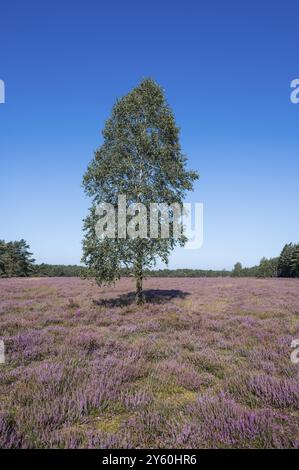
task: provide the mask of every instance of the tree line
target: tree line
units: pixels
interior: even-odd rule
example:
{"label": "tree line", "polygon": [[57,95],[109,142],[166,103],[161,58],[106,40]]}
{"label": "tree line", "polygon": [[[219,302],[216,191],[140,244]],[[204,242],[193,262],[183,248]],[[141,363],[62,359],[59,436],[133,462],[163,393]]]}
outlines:
{"label": "tree line", "polygon": [[30,247],[24,239],[20,239],[22,240],[5,242],[4,240],[0,240],[0,277],[63,277],[61,276],[70,277],[74,277],[81,276],[84,272],[86,268],[76,265],[54,265],[42,263],[43,264],[36,264],[31,252],[30,251]]}
{"label": "tree line", "polygon": [[266,257],[262,258],[259,265],[249,268],[244,268],[240,262],[236,263],[231,274],[234,277],[258,277],[262,278],[273,277],[278,277],[295,278],[299,277],[299,244],[288,243],[284,246],[279,257],[267,259]]}
{"label": "tree line", "polygon": [[[299,277],[299,244],[290,243],[285,245],[279,257],[267,259],[263,257],[258,266],[248,267],[243,267],[241,263],[237,262],[232,271],[226,270],[221,270],[189,269],[185,268],[175,269],[160,269],[152,270],[148,269],[144,271],[144,277],[249,277],[258,277],[262,278],[273,277],[283,277],[290,278]],[[78,265],[68,265],[36,264],[27,242],[23,238],[22,240],[5,242],[4,240],[0,240],[0,277],[86,277],[86,267]],[[133,270],[126,268],[122,268],[121,273],[121,277],[129,277],[134,275]]]}
{"label": "tree line", "polygon": [[78,265],[54,265],[43,263],[34,265],[32,275],[35,277],[79,277],[84,275],[86,268],[82,266]]}
{"label": "tree line", "polygon": [[216,270],[192,269],[182,268],[180,269],[169,269],[149,270],[145,270],[145,277],[228,277],[231,275],[231,271],[225,270],[226,269],[220,270]]}

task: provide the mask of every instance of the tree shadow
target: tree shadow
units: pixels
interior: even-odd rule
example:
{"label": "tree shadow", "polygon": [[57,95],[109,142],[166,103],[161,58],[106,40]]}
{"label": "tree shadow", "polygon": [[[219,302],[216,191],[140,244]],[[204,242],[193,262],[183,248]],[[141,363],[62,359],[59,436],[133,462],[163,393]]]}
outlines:
{"label": "tree shadow", "polygon": [[[191,293],[177,289],[172,289],[168,290],[164,289],[148,289],[143,291],[145,303],[158,304],[168,303],[169,301],[177,298],[182,299],[186,298]],[[130,293],[123,294],[119,296],[114,298],[106,299],[93,300],[93,303],[99,306],[112,307],[127,306],[135,303],[136,299],[135,292],[128,292]]]}

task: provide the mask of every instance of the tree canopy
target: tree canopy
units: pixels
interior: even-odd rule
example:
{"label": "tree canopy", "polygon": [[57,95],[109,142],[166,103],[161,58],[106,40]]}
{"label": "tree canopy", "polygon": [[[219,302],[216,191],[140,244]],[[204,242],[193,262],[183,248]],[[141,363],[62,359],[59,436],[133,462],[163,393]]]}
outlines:
{"label": "tree canopy", "polygon": [[[103,143],[97,151],[84,176],[83,185],[88,196],[93,199],[89,214],[84,221],[83,260],[88,268],[88,275],[95,277],[99,284],[110,283],[120,278],[122,267],[131,267],[136,279],[136,294],[137,302],[142,302],[142,281],[145,269],[155,266],[157,256],[167,263],[170,252],[176,244],[184,244],[186,240],[185,236],[175,237],[173,229],[173,213],[169,210],[170,234],[168,238],[151,238],[148,232],[130,238],[126,232],[121,238],[98,237],[96,233],[96,225],[99,220],[96,209],[96,205],[104,201],[118,207],[118,195],[125,195],[127,204],[143,203],[147,211],[142,217],[149,217],[151,203],[182,204],[186,192],[193,189],[193,183],[198,177],[197,173],[186,169],[186,158],[182,153],[179,141],[179,130],[175,123],[174,116],[165,99],[162,88],[151,79],[145,79],[127,95],[117,101],[112,110],[111,116],[106,122],[103,132]],[[136,213],[127,213],[125,222],[126,227],[135,221]],[[136,223],[137,227],[140,222],[140,217]]]}
{"label": "tree canopy", "polygon": [[0,277],[23,277],[31,275],[33,271],[33,264],[35,260],[32,257],[32,253],[29,251],[30,247],[23,238],[22,240],[16,241],[5,242],[4,240],[0,240]]}

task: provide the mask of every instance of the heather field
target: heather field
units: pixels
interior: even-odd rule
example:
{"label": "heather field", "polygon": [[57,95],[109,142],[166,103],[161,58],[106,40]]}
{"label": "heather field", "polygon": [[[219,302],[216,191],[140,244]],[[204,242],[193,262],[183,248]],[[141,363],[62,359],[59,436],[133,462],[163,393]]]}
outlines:
{"label": "heather field", "polygon": [[150,279],[145,282],[147,302],[144,306],[135,306],[133,297],[134,283],[133,279],[124,279],[111,288],[99,288],[94,283],[76,278],[0,279],[0,334],[6,346],[6,363],[0,365],[0,447],[11,448],[225,448],[298,448],[298,404],[298,365],[292,364],[290,357],[292,340],[299,337],[298,325],[299,309],[299,280],[283,279],[266,280],[221,278],[209,279]]}

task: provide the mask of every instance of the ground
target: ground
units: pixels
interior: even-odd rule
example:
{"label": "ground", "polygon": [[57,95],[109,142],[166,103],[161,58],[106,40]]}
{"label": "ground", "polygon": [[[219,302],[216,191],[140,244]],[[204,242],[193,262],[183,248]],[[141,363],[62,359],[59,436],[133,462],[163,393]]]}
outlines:
{"label": "ground", "polygon": [[147,302],[143,307],[133,304],[134,279],[123,279],[113,287],[100,288],[92,282],[74,278],[31,278],[26,279],[0,279],[0,337],[5,343],[5,364],[0,364],[0,447],[45,448],[67,447],[132,448],[231,448],[290,448],[299,446],[298,425],[298,377],[299,365],[293,364],[290,358],[292,340],[299,338],[298,324],[299,308],[299,280],[283,279],[266,280],[219,278],[148,279],[145,283]]}

